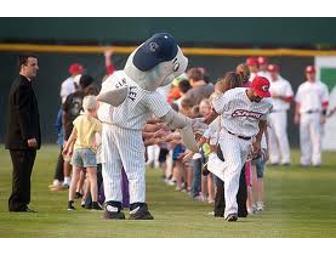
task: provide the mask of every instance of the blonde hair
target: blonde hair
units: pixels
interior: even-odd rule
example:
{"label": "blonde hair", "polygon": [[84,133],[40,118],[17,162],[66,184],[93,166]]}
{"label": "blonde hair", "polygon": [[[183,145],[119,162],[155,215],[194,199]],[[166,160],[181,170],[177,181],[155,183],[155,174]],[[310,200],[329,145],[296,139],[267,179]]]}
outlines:
{"label": "blonde hair", "polygon": [[86,113],[96,109],[97,107],[97,103],[96,96],[90,95],[83,97],[83,102],[82,104],[83,108]]}

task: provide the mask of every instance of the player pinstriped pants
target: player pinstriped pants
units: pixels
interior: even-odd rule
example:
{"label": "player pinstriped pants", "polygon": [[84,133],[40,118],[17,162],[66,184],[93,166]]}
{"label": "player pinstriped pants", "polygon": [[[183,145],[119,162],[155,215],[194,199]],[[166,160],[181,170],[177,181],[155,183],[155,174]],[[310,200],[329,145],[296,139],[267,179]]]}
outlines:
{"label": "player pinstriped pants", "polygon": [[102,170],[104,183],[105,201],[122,201],[121,172],[122,165],[124,167],[129,183],[130,203],[141,202],[141,203],[145,202],[145,170],[144,147],[142,137],[142,130],[134,130],[126,129],[113,125],[103,124],[102,137]]}
{"label": "player pinstriped pants", "polygon": [[244,140],[235,136],[230,134],[223,130],[221,133],[219,143],[225,160],[224,179],[225,187],[224,191],[225,197],[225,206],[224,218],[231,214],[238,214],[238,206],[236,196],[238,192],[239,186],[239,181],[241,170],[244,165],[248,155],[250,148],[251,140]]}

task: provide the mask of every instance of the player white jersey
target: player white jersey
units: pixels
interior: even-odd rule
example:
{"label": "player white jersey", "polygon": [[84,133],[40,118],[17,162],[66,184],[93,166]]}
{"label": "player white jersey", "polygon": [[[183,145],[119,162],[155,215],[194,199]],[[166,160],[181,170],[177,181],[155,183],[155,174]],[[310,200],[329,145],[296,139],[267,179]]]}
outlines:
{"label": "player white jersey", "polygon": [[259,102],[251,102],[246,93],[247,88],[235,88],[228,91],[214,99],[212,103],[215,110],[218,114],[221,114],[221,121],[222,127],[231,132],[237,135],[248,137],[252,137],[256,135],[259,130],[259,125],[258,127],[259,120],[266,120],[269,113],[272,107],[272,105],[269,99],[264,98]]}
{"label": "player white jersey", "polygon": [[[274,95],[286,97],[293,97],[293,91],[291,85],[287,80],[283,79],[278,79],[275,81],[270,80],[270,84],[271,84],[269,91],[270,91],[271,95]],[[271,101],[272,99],[273,110],[276,111],[288,110],[290,107],[290,103],[280,99],[276,98],[272,98]]]}
{"label": "player white jersey", "polygon": [[267,78],[270,82],[271,77],[269,72],[267,71],[260,71],[256,74],[259,76],[261,76]]}
{"label": "player white jersey", "polygon": [[111,83],[129,87],[129,91],[128,95],[123,103],[117,107],[115,107],[105,104],[103,106],[99,111],[98,117],[103,121],[123,128],[135,130],[142,130],[147,120],[152,116],[152,112],[156,117],[160,118],[167,114],[171,109],[165,98],[157,91],[146,91],[141,88],[122,71],[116,71],[102,85],[102,90]]}
{"label": "player white jersey", "polygon": [[251,71],[250,75],[249,80],[251,83],[257,75],[257,73],[253,73]]}
{"label": "player white jersey", "polygon": [[311,111],[321,111],[322,109],[322,103],[328,102],[329,93],[328,90],[327,86],[323,83],[319,81],[317,81],[313,83],[306,81],[299,86],[295,99],[296,102],[300,104],[300,113],[305,113]]}

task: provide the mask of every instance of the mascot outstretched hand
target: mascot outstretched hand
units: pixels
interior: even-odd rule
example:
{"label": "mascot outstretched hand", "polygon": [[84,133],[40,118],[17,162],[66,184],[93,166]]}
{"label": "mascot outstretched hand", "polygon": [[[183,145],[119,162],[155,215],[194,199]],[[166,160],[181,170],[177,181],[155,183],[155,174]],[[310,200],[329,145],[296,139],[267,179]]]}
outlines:
{"label": "mascot outstretched hand", "polygon": [[159,33],[154,35],[133,51],[129,57],[123,70],[114,72],[102,85],[100,93],[97,98],[101,103],[98,114],[99,119],[103,122],[102,141],[102,149],[104,189],[106,199],[104,207],[104,219],[125,219],[125,215],[122,211],[122,194],[120,181],[122,166],[125,170],[129,181],[130,207],[130,219],[138,220],[153,219],[146,203],[146,198],[144,146],[142,135],[142,131],[147,121],[153,114],[158,118],[167,123],[170,128],[179,130],[184,143],[189,150],[197,152],[198,147],[194,137],[192,127],[194,123],[188,118],[175,112],[166,101],[164,97],[156,91],[160,86],[164,86],[169,84],[186,70],[189,61],[183,54],[174,37],[167,33]]}

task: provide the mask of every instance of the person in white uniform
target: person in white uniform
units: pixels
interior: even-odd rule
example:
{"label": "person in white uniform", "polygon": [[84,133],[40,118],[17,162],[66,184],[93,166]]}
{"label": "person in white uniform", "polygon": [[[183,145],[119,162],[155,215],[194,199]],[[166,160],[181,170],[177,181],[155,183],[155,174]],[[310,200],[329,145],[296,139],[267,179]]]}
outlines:
{"label": "person in white uniform", "polygon": [[250,75],[249,80],[251,83],[258,74],[259,70],[258,65],[259,67],[258,61],[256,57],[248,57],[246,60],[246,64],[248,67],[250,71]]}
{"label": "person in white uniform", "polygon": [[286,79],[280,78],[279,74],[280,70],[279,66],[274,64],[268,65],[268,70],[270,74],[270,91],[272,99],[273,109],[269,116],[269,126],[268,130],[269,138],[269,156],[271,165],[276,165],[280,164],[285,165],[290,165],[290,149],[288,140],[287,127],[287,112],[290,107],[290,103],[293,98],[293,91],[291,85]]}
{"label": "person in white uniform", "polygon": [[[224,216],[227,221],[237,221],[238,217],[238,207],[236,197],[239,187],[239,179],[241,170],[246,160],[252,146],[254,154],[260,153],[262,136],[267,124],[266,119],[272,107],[271,101],[265,97],[270,97],[269,87],[270,83],[266,78],[257,76],[252,82],[250,88],[235,88],[217,96],[212,103],[214,110],[221,118],[221,123],[222,129],[220,135],[219,143],[221,148],[224,160],[223,167],[223,175],[221,175],[225,184],[225,209]],[[256,139],[252,142],[253,136]]]}
{"label": "person in white uniform", "polygon": [[317,167],[321,165],[321,126],[325,121],[325,117],[328,106],[328,97],[329,95],[327,86],[316,78],[316,72],[314,66],[308,65],[305,70],[307,81],[301,84],[298,88],[295,98],[296,106],[294,122],[300,125],[300,138],[301,156],[300,161],[301,165],[305,167],[309,165],[317,166]]}
{"label": "person in white uniform", "polygon": [[137,48],[129,57],[123,70],[114,72],[102,85],[102,89],[97,98],[101,103],[98,116],[103,123],[102,136],[102,162],[105,198],[104,219],[125,219],[121,204],[122,194],[120,181],[121,177],[121,168],[124,168],[129,182],[130,204],[130,220],[152,220],[153,218],[147,207],[146,198],[144,147],[142,136],[142,131],[147,121],[153,114],[158,118],[167,123],[170,128],[178,129],[186,146],[193,151],[199,151],[193,134],[192,121],[188,118],[176,113],[157,90],[157,88],[167,84],[186,70],[188,61],[177,44],[176,40],[169,33],[159,33],[154,35]]}
{"label": "person in white uniform", "polygon": [[268,70],[268,60],[267,58],[263,56],[259,56],[257,59],[259,68],[259,71],[257,73],[258,76],[262,76],[266,78],[270,81],[271,77],[270,78],[270,74]]}

